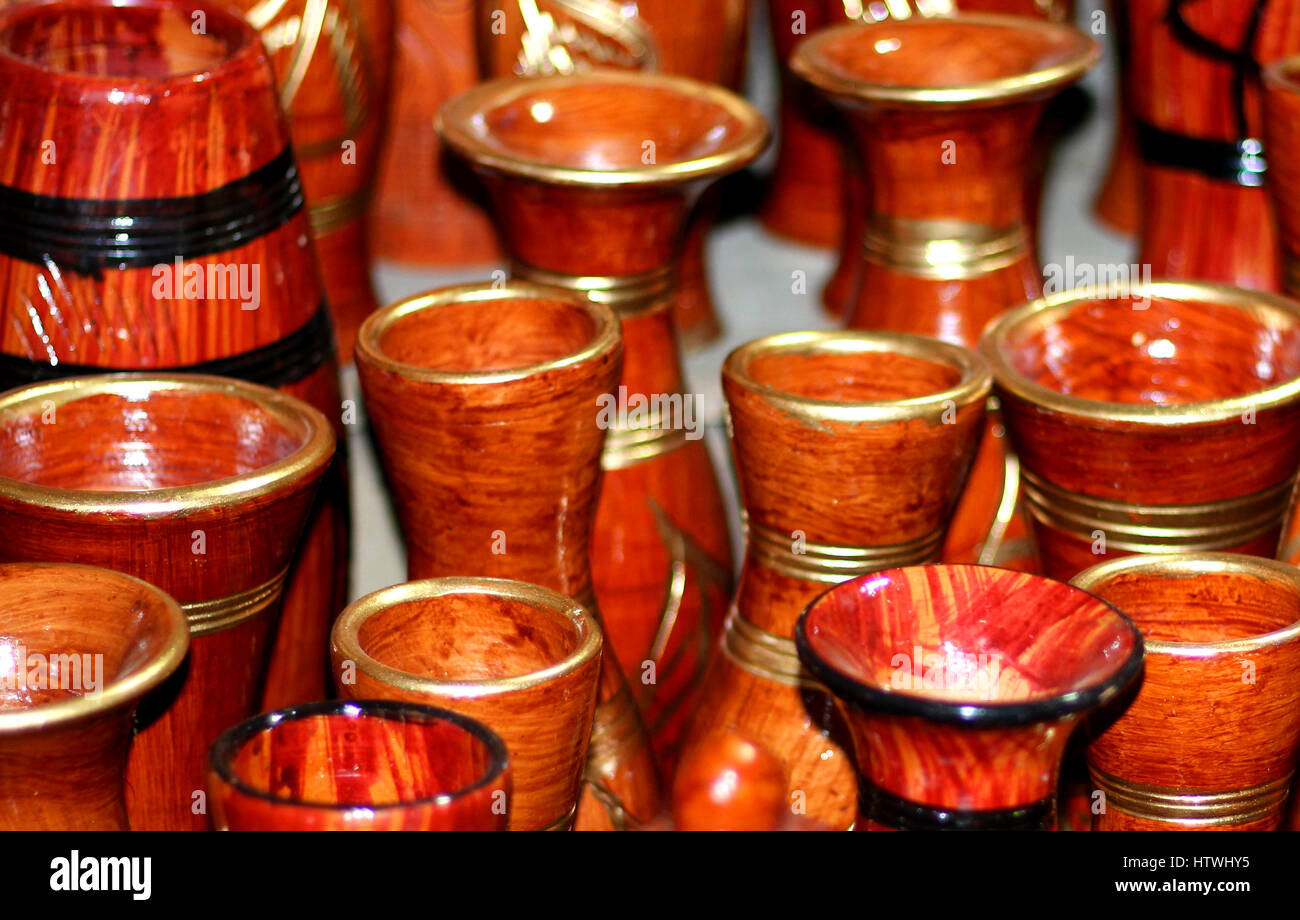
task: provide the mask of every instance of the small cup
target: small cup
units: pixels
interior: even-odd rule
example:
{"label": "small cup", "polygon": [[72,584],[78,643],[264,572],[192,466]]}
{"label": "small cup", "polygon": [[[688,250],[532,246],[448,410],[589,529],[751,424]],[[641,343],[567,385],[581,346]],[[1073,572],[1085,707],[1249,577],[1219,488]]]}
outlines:
{"label": "small cup", "polygon": [[505,830],[510,792],[510,771],[504,743],[482,724],[455,713],[430,707],[386,701],[341,701],[301,705],[258,715],[225,732],[210,749],[208,787],[213,807],[213,823],[217,830]]}

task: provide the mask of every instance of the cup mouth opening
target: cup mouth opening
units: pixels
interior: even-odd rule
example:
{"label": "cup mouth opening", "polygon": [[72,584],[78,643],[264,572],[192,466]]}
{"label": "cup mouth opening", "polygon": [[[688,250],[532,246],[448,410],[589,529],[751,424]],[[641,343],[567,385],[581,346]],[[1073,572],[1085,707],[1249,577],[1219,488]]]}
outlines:
{"label": "cup mouth opening", "polygon": [[[184,8],[166,0],[32,0],[0,12],[0,58],[62,79],[110,87],[198,82],[210,78],[259,42],[258,34],[243,18],[225,8],[201,2],[198,7]],[[55,33],[56,28],[81,23],[92,27],[83,40]],[[118,29],[108,40],[96,37],[107,23]],[[196,31],[195,13],[203,13],[202,30]],[[164,44],[164,31],[172,44]]]}
{"label": "cup mouth opening", "polygon": [[[154,628],[160,635],[143,654],[138,645],[127,648],[113,678],[105,677],[104,686],[92,695],[82,695],[7,709],[0,707],[0,733],[11,733],[79,720],[112,711],[142,697],[167,679],[180,665],[189,651],[190,631],[186,617],[177,601],[164,591],[135,577],[111,570],[70,563],[21,562],[0,564],[0,603],[4,603],[5,582],[9,577],[35,579],[38,584],[49,579],[51,599],[66,599],[77,577],[93,577],[102,590],[87,591],[100,604],[106,603],[102,587],[107,582],[123,593],[117,601],[125,617],[140,613],[155,619]],[[95,654],[94,649],[77,649],[76,654]],[[140,656],[136,660],[130,660],[133,652]],[[22,636],[8,636],[20,640]]]}
{"label": "cup mouth opening", "polygon": [[[209,749],[208,763],[210,771],[241,795],[279,806],[342,812],[385,812],[427,806],[445,806],[499,781],[508,769],[507,749],[500,737],[478,721],[455,712],[421,704],[384,700],[342,700],[301,704],[257,715],[224,732]],[[235,761],[244,748],[259,737],[272,735],[280,725],[315,719],[354,721],[371,719],[405,725],[431,726],[450,723],[477,741],[488,754],[487,765],[479,778],[459,788],[399,801],[378,804],[319,801],[281,797],[248,782],[236,772]]]}
{"label": "cup mouth opening", "polygon": [[[358,670],[376,680],[405,691],[444,698],[469,699],[518,692],[556,680],[575,671],[600,656],[603,634],[587,607],[550,589],[520,581],[481,577],[445,577],[405,583],[378,590],[351,603],[336,620],[330,640],[335,659],[353,661]],[[366,650],[362,632],[369,621],[407,604],[446,597],[484,595],[519,603],[574,630],[570,652],[546,667],[510,676],[473,679],[442,679],[392,666],[377,659]]]}
{"label": "cup mouth opening", "polygon": [[1211,575],[1223,575],[1254,579],[1290,592],[1296,597],[1298,612],[1292,621],[1274,628],[1217,640],[1180,641],[1161,637],[1145,629],[1142,619],[1126,613],[1142,633],[1145,652],[1181,658],[1204,659],[1242,654],[1300,640],[1300,569],[1277,560],[1229,553],[1178,553],[1174,554],[1123,556],[1094,565],[1072,578],[1070,584],[1100,597],[1115,580],[1129,576],[1153,581],[1176,580]]}
{"label": "cup mouth opening", "polygon": [[[723,87],[686,77],[598,68],[584,74],[525,78],[503,77],[481,83],[446,102],[438,113],[434,126],[444,142],[478,169],[553,184],[594,187],[680,184],[740,169],[757,158],[770,140],[770,130],[764,118],[744,99]],[[620,158],[626,162],[580,163],[572,156],[505,143],[489,123],[490,117],[534,97],[528,115],[540,126],[555,119],[555,100],[593,94],[607,87],[622,110],[630,110],[628,99],[632,93],[647,99],[657,95],[667,114],[679,114],[693,102],[716,114],[714,119],[700,121],[703,141],[673,157],[656,148],[653,162],[646,163],[644,143],[652,138],[637,137],[635,150]],[[582,109],[566,117],[587,117]],[[590,150],[592,134],[586,134],[585,146]],[[585,127],[589,133],[594,126],[587,120]]]}
{"label": "cup mouth opening", "polygon": [[[50,407],[57,414],[60,409],[86,399],[108,396],[130,403],[147,403],[152,396],[181,400],[198,395],[230,400],[250,407],[247,433],[242,429],[233,433],[258,435],[255,415],[274,422],[292,439],[294,447],[276,450],[278,455],[252,469],[177,485],[135,489],[64,488],[0,474],[0,497],[61,511],[87,514],[128,513],[135,517],[166,517],[265,496],[320,474],[332,459],[336,443],[332,427],[320,412],[294,397],[263,386],[227,378],[199,375],[126,373],[64,378],[25,386],[0,395],[0,433],[25,419],[40,419]],[[210,445],[193,444],[196,454],[211,449]]]}
{"label": "cup mouth opening", "polygon": [[[1101,51],[1097,42],[1071,24],[1020,16],[990,13],[963,13],[901,20],[886,19],[875,22],[847,22],[822,28],[797,45],[790,59],[791,69],[800,77],[832,97],[889,107],[992,105],[1045,96],[1079,79],[1100,59]],[[869,70],[872,55],[862,55],[860,47],[869,42],[877,60],[887,60],[889,54],[909,51],[898,36],[961,36],[964,44],[975,42],[980,32],[992,36],[1000,31],[1005,37],[1035,38],[1045,46],[1036,59],[1005,68],[1008,72],[995,75],[974,75],[969,79],[897,82],[887,79],[888,65]],[[934,52],[929,46],[919,49],[929,60]],[[848,55],[844,63],[835,59]]]}
{"label": "cup mouth opening", "polygon": [[[990,566],[941,564],[908,567],[872,573],[832,587],[809,603],[795,625],[795,640],[800,659],[809,671],[838,697],[861,711],[886,715],[912,717],[974,729],[1015,727],[1076,717],[1116,697],[1138,677],[1143,667],[1143,637],[1134,624],[1111,604],[1073,586],[1039,576]],[[988,694],[966,693],[966,687],[944,689],[943,693],[928,695],[895,688],[835,665],[819,651],[818,621],[836,595],[851,592],[873,579],[898,579],[909,573],[928,569],[973,570],[989,582],[1012,579],[1037,585],[1058,595],[1073,594],[1075,600],[1089,605],[1095,613],[1114,620],[1117,657],[1105,667],[1093,667],[1091,674],[1083,669],[1087,662],[1078,660],[1079,675],[1056,681],[1057,689],[1034,690],[1027,698],[1006,702],[990,702]],[[920,661],[921,681],[927,680],[932,662]],[[882,673],[893,668],[898,655],[892,655],[890,669],[878,664],[871,667]],[[957,650],[961,656],[976,657],[974,653]],[[982,651],[991,659],[1001,652]],[[923,646],[918,641],[906,653]],[[1015,605],[1008,596],[1007,607]]]}
{"label": "cup mouth opening", "polygon": [[[764,398],[767,402],[797,417],[850,423],[905,421],[918,418],[937,419],[950,410],[986,399],[991,390],[992,376],[986,361],[977,352],[949,343],[913,334],[840,330],[795,332],[764,337],[745,344],[728,354],[723,366],[724,378]],[[793,387],[762,382],[754,366],[765,359],[793,357],[837,359],[861,356],[864,360],[863,372],[869,372],[872,359],[900,358],[935,365],[957,379],[951,385],[926,393],[903,398],[856,401],[820,398],[793,391]]]}
{"label": "cup mouth opening", "polygon": [[1284,328],[1300,336],[1300,304],[1282,296],[1205,282],[1157,281],[1135,284],[1127,295],[1118,298],[1102,286],[1083,287],[1044,297],[1016,307],[991,322],[982,335],[979,348],[992,370],[997,389],[1038,407],[1063,414],[1104,422],[1152,425],[1183,425],[1224,421],[1240,417],[1246,412],[1268,410],[1300,396],[1300,374],[1244,393],[1207,400],[1170,402],[1116,402],[1075,395],[1041,384],[1021,370],[1013,353],[1029,336],[1053,325],[1089,304],[1156,300],[1177,305],[1201,304],[1239,310],[1257,320],[1261,330]]}
{"label": "cup mouth opening", "polygon": [[[472,284],[443,288],[407,298],[373,313],[363,322],[357,337],[357,353],[360,360],[397,375],[420,382],[449,385],[499,385],[586,363],[620,346],[621,326],[611,307],[582,298],[568,297],[546,287],[511,281],[503,286]],[[423,322],[433,327],[426,331],[436,333],[440,312],[477,304],[483,315],[473,321],[500,351],[512,348],[517,355],[532,346],[534,352],[526,358],[493,363],[502,365],[478,368],[438,367],[412,360],[412,354],[394,355],[390,340]],[[544,354],[532,342],[526,343],[509,336],[492,321],[493,312],[507,311],[513,304],[526,316],[532,303],[539,317],[548,310],[582,317],[586,325],[582,343],[571,335]],[[442,343],[443,364],[450,360],[453,341]]]}

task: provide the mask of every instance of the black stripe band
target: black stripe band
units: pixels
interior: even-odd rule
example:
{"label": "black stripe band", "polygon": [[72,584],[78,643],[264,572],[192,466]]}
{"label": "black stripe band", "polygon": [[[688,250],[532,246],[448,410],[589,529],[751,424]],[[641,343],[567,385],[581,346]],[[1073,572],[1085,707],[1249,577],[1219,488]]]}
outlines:
{"label": "black stripe band", "polygon": [[968,810],[946,809],[907,800],[871,783],[864,778],[859,778],[859,800],[860,814],[870,821],[900,830],[1049,830],[1054,823],[1055,813],[1054,800],[1050,798],[1015,808],[991,810]]}
{"label": "black stripe band", "polygon": [[1148,164],[1197,172],[1211,179],[1230,182],[1247,187],[1262,186],[1266,168],[1262,144],[1259,140],[1251,138],[1235,141],[1208,140],[1170,132],[1140,121],[1136,124],[1140,155]]}
{"label": "black stripe band", "polygon": [[277,388],[303,380],[322,365],[334,352],[333,329],[328,311],[324,306],[301,328],[270,344],[232,356],[178,367],[160,368],[126,368],[60,363],[55,365],[19,356],[0,354],[0,391],[40,381],[93,374],[148,371],[194,373],[230,377]]}
{"label": "black stripe band", "polygon": [[107,268],[130,268],[201,257],[234,249],[283,226],[305,205],[302,184],[292,151],[289,147],[250,174],[211,191],[194,196],[148,199],[79,199],[36,194],[0,184],[0,213],[7,215],[0,225],[0,253],[34,264],[53,263],[63,270],[92,276]]}

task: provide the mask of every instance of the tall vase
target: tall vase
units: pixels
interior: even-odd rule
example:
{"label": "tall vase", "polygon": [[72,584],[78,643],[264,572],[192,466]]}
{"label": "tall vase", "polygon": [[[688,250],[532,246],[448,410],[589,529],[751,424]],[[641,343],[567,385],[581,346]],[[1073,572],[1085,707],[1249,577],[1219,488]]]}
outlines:
{"label": "tall vase", "polygon": [[[478,0],[478,45],[482,72],[486,77],[523,76],[582,73],[596,67],[635,70],[684,76],[740,90],[744,75],[750,0],[639,0],[635,4],[613,0]],[[703,346],[720,336],[721,324],[714,308],[706,264],[706,242],[719,212],[720,202],[715,190],[704,193],[688,223],[672,310],[682,344],[687,350]]]}
{"label": "tall vase", "polygon": [[1109,296],[1102,290],[1081,289],[1028,304],[1006,315],[987,331],[981,347],[992,366],[1004,418],[1021,465],[1022,484],[1043,573],[1065,580],[1109,556],[1142,553],[1221,551],[1273,557],[1277,551],[1285,513],[1300,466],[1300,304],[1274,295],[1188,281],[1138,285],[1126,296]]}
{"label": "tall vase", "polygon": [[733,450],[746,522],[747,550],[736,598],[704,686],[688,738],[688,755],[719,731],[733,727],[783,759],[787,776],[786,809],[834,828],[848,828],[857,810],[853,771],[826,691],[801,668],[794,647],[794,625],[802,609],[828,586],[877,569],[936,560],[954,506],[975,454],[991,380],[985,363],[966,349],[918,336],[857,332],[802,332],[756,340],[731,353],[723,367],[723,385],[729,408]]}
{"label": "tall vase", "polygon": [[188,664],[140,706],[127,772],[127,807],[132,829],[203,829],[207,824],[203,788],[207,747],[222,730],[259,711],[286,575],[335,445],[329,421],[302,401],[266,388],[224,378],[183,375],[123,374],[72,378],[20,388],[0,396],[0,561],[84,562],[142,578],[166,591],[182,605],[192,636]]}
{"label": "tall vase", "polygon": [[259,30],[272,62],[297,161],[301,170],[306,207],[324,289],[344,363],[351,359],[356,331],[363,319],[378,306],[370,278],[370,246],[365,218],[383,139],[393,35],[394,0],[224,0],[244,13],[249,23]]}
{"label": "tall vase", "polygon": [[143,697],[169,678],[184,660],[189,644],[189,625],[176,602],[160,590],[129,576],[89,566],[17,563],[0,565],[0,610],[4,610],[4,635],[0,646],[0,830],[127,830],[125,771],[135,709]]}
{"label": "tall vase", "polygon": [[509,809],[511,784],[507,752],[502,740],[480,723],[450,711],[391,701],[366,700],[310,704],[264,713],[228,730],[212,745],[208,783],[213,805],[213,825],[217,830],[256,831],[388,830],[427,831],[504,830]]}
{"label": "tall vase", "polygon": [[1137,129],[1132,110],[1132,102],[1135,92],[1129,85],[1132,79],[1129,62],[1128,13],[1126,0],[1109,0],[1108,4],[1114,39],[1113,49],[1118,59],[1117,74],[1118,80],[1117,121],[1108,169],[1094,204],[1094,213],[1100,221],[1114,231],[1129,236],[1136,235],[1140,226],[1141,170],[1137,140]]}
{"label": "tall vase", "polygon": [[609,430],[601,462],[605,470],[592,544],[593,581],[611,647],[635,688],[658,753],[669,762],[693,703],[708,649],[720,629],[731,583],[730,545],[722,499],[702,437],[697,397],[685,393],[670,308],[683,230],[690,206],[710,181],[755,159],[767,141],[766,125],[750,106],[726,90],[679,77],[603,72],[599,74],[491,81],[450,102],[439,115],[443,139],[485,175],[517,277],[561,287],[615,307],[623,324],[624,366],[617,406],[603,419]]}
{"label": "tall vase", "polygon": [[1280,290],[1276,227],[1265,188],[1267,152],[1261,143],[1259,66],[1300,51],[1300,3],[1290,0],[1127,0],[1131,77],[1129,85],[1141,160],[1142,201],[1138,259],[1157,277],[1213,281],[1266,291]]}
{"label": "tall vase", "polygon": [[1105,562],[1079,573],[1071,583],[1116,606],[1142,630],[1145,648],[1144,678],[1133,700],[1119,716],[1089,740],[1087,756],[1095,792],[1094,830],[1275,830],[1280,828],[1300,749],[1300,569],[1276,561],[1236,555],[1204,553],[1122,558]]}
{"label": "tall vase", "polygon": [[[0,107],[7,113],[0,127],[0,147],[21,153],[0,163],[0,193],[7,219],[0,250],[0,390],[44,379],[117,370],[147,369],[215,374],[278,387],[309,402],[342,426],[333,339],[312,245],[302,186],[267,55],[255,31],[235,13],[219,5],[165,0],[57,2],[0,7]],[[272,699],[314,699],[325,695],[327,628],[346,598],[348,494],[341,461],[332,472],[288,584],[285,611],[268,682]]]}
{"label": "tall vase", "polygon": [[861,577],[832,589],[814,601],[800,619],[795,636],[801,661],[837,696],[847,717],[862,778],[860,830],[1045,830],[1054,827],[1057,777],[1070,734],[1086,715],[1113,703],[1140,680],[1143,639],[1133,624],[1111,606],[1081,590],[1040,576],[985,566],[941,565],[900,568]]}
{"label": "tall vase", "polygon": [[510,830],[566,830],[572,826],[581,790],[600,681],[602,640],[600,628],[590,612],[576,602],[546,588],[517,581],[468,577],[434,579],[393,586],[368,595],[348,607],[333,627],[332,651],[337,689],[342,697],[358,700],[383,699],[420,703],[454,711],[484,723],[505,742],[511,766],[513,794],[507,821]]}
{"label": "tall vase", "polygon": [[466,168],[443,150],[432,122],[439,108],[449,98],[474,85],[478,78],[475,50],[475,0],[394,0],[395,20],[391,82],[386,129],[370,216],[373,249],[377,255],[396,262],[421,267],[453,267],[488,264],[500,258],[500,247],[480,189]]}
{"label": "tall vase", "polygon": [[[600,458],[605,435],[600,424],[600,407],[617,388],[623,355],[618,319],[608,306],[527,284],[450,287],[391,305],[365,324],[357,353],[363,391],[398,507],[408,548],[409,579],[464,575],[513,578],[555,590],[577,600],[600,619],[592,588],[589,548],[601,478]],[[658,780],[648,738],[616,657],[605,659],[588,772],[589,785],[610,799],[621,821],[647,822],[659,812]],[[591,820],[580,808],[579,826]]]}

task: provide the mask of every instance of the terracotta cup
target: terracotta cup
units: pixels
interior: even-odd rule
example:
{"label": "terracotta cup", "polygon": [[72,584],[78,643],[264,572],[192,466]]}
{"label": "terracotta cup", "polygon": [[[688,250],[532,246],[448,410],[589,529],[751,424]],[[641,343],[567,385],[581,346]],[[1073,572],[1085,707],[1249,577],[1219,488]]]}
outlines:
{"label": "terracotta cup", "polygon": [[518,278],[560,286],[614,306],[622,322],[625,359],[616,413],[608,413],[608,434],[602,460],[605,472],[592,543],[593,580],[611,647],[637,691],[658,753],[669,765],[693,702],[710,641],[720,630],[730,588],[731,558],[725,510],[702,436],[697,395],[685,393],[670,311],[678,253],[689,208],[709,182],[754,160],[767,142],[767,127],[753,108],[725,89],[684,78],[610,71],[585,75],[492,80],[451,101],[438,116],[443,139],[485,176]]}
{"label": "terracotta cup", "polygon": [[[601,476],[600,456],[604,440],[599,408],[617,386],[623,356],[618,317],[608,306],[551,289],[516,282],[446,288],[399,302],[375,315],[363,326],[357,358],[365,397],[406,536],[409,579],[464,575],[512,578],[549,588],[578,600],[599,619],[592,588],[589,549]],[[645,822],[660,811],[656,770],[647,735],[615,657],[604,660],[600,699],[593,730],[601,760],[591,766],[621,814]],[[577,826],[587,825],[581,808]]]}
{"label": "terracotta cup", "polygon": [[373,251],[382,258],[413,266],[448,267],[488,264],[502,255],[480,186],[464,165],[445,152],[432,122],[439,108],[448,99],[478,82],[475,46],[475,0],[394,0],[395,25],[391,82],[386,133],[382,148],[374,200],[370,212]]}
{"label": "terracotta cup", "polygon": [[383,135],[393,37],[394,0],[223,0],[240,11],[260,33],[273,66],[296,157],[302,171],[307,213],[342,360],[350,360],[356,331],[361,321],[378,306],[371,282],[366,212],[377,168]]}
{"label": "terracotta cup", "polygon": [[124,775],[135,710],[141,699],[180,667],[189,645],[189,628],[177,602],[161,591],[137,579],[111,571],[80,565],[11,563],[0,565],[0,599],[4,637],[0,642],[0,830],[128,830]]}
{"label": "terracotta cup", "polygon": [[0,395],[0,561],[83,562],[143,578],[165,590],[182,605],[193,637],[187,665],[140,706],[127,775],[127,809],[133,829],[203,829],[208,821],[200,805],[207,747],[222,730],[259,710],[287,572],[336,442],[327,420],[304,402],[269,389],[229,379],[188,375],[123,375],[81,377],[28,386]]}
{"label": "terracotta cup", "polygon": [[[744,75],[750,7],[749,0],[639,0],[635,3],[600,0],[476,0],[480,70],[485,77],[575,74],[598,68],[656,72],[684,76],[740,90]],[[706,264],[706,243],[721,204],[714,189],[705,194],[688,224],[673,305],[674,316],[684,348],[699,348],[720,336],[722,326],[714,308]]]}
{"label": "terracotta cup", "polygon": [[1007,314],[987,331],[981,348],[992,366],[1003,415],[1020,462],[1021,481],[1044,574],[1065,580],[1110,555],[1224,550],[1274,557],[1300,460],[1300,305],[1281,297],[1207,284],[1159,282],[1113,293],[1096,288],[1078,290],[1032,302]]}
{"label": "terracotta cup", "polygon": [[1135,119],[1141,167],[1141,205],[1138,262],[1150,266],[1154,277],[1212,281],[1272,292],[1281,289],[1276,227],[1265,186],[1274,159],[1261,142],[1260,67],[1300,51],[1300,3],[1295,0],[1126,0],[1130,106]]}
{"label": "terracotta cup", "polygon": [[1079,589],[1039,576],[986,566],[936,565],[885,570],[832,588],[808,607],[795,632],[801,660],[843,703],[862,776],[860,829],[1049,829],[1054,825],[1057,778],[1069,736],[1085,715],[1113,702],[1138,681],[1142,668],[1142,637],[1132,623],[1110,605]]}
{"label": "terracotta cup", "polygon": [[[0,390],[43,379],[122,370],[149,369],[228,376],[286,390],[340,421],[340,400],[331,325],[312,244],[303,188],[270,62],[256,31],[234,12],[216,3],[157,0],[53,0],[0,7],[0,106],[6,113],[0,143],[16,154],[0,164],[0,197],[6,217],[0,251]],[[320,698],[326,687],[327,626],[346,600],[348,495],[341,466],[332,475],[289,583],[278,643],[268,681],[268,703]]]}
{"label": "terracotta cup", "polygon": [[1081,572],[1071,583],[1118,607],[1142,630],[1145,648],[1145,673],[1138,693],[1118,718],[1097,727],[1086,752],[1095,790],[1092,823],[1097,830],[1278,830],[1300,747],[1300,570],[1284,563],[1241,555],[1201,553],[1113,559]]}
{"label": "terracotta cup", "polygon": [[877,569],[937,559],[947,525],[975,455],[991,380],[985,361],[969,350],[923,337],[893,333],[800,332],[759,339],[732,352],[723,366],[723,386],[729,410],[732,444],[746,526],[747,550],[737,594],[691,725],[688,753],[719,730],[735,728],[783,759],[787,777],[787,808],[833,828],[848,828],[857,812],[853,768],[843,746],[847,738],[824,689],[801,667],[794,645],[794,625],[803,608],[828,586]]}
{"label": "terracotta cup", "polygon": [[505,830],[511,790],[511,774],[504,742],[481,723],[448,710],[394,701],[368,700],[313,703],[260,714],[224,732],[211,747],[208,780],[214,826],[216,830],[255,831],[482,831]]}
{"label": "terracotta cup", "polygon": [[507,826],[513,830],[569,829],[580,792],[599,683],[602,638],[598,623],[584,607],[554,591],[521,582],[486,578],[442,578],[397,585],[365,596],[347,608],[333,627],[332,651],[337,691],[348,699],[387,699],[436,705],[479,720],[504,740],[511,764],[513,791]]}

